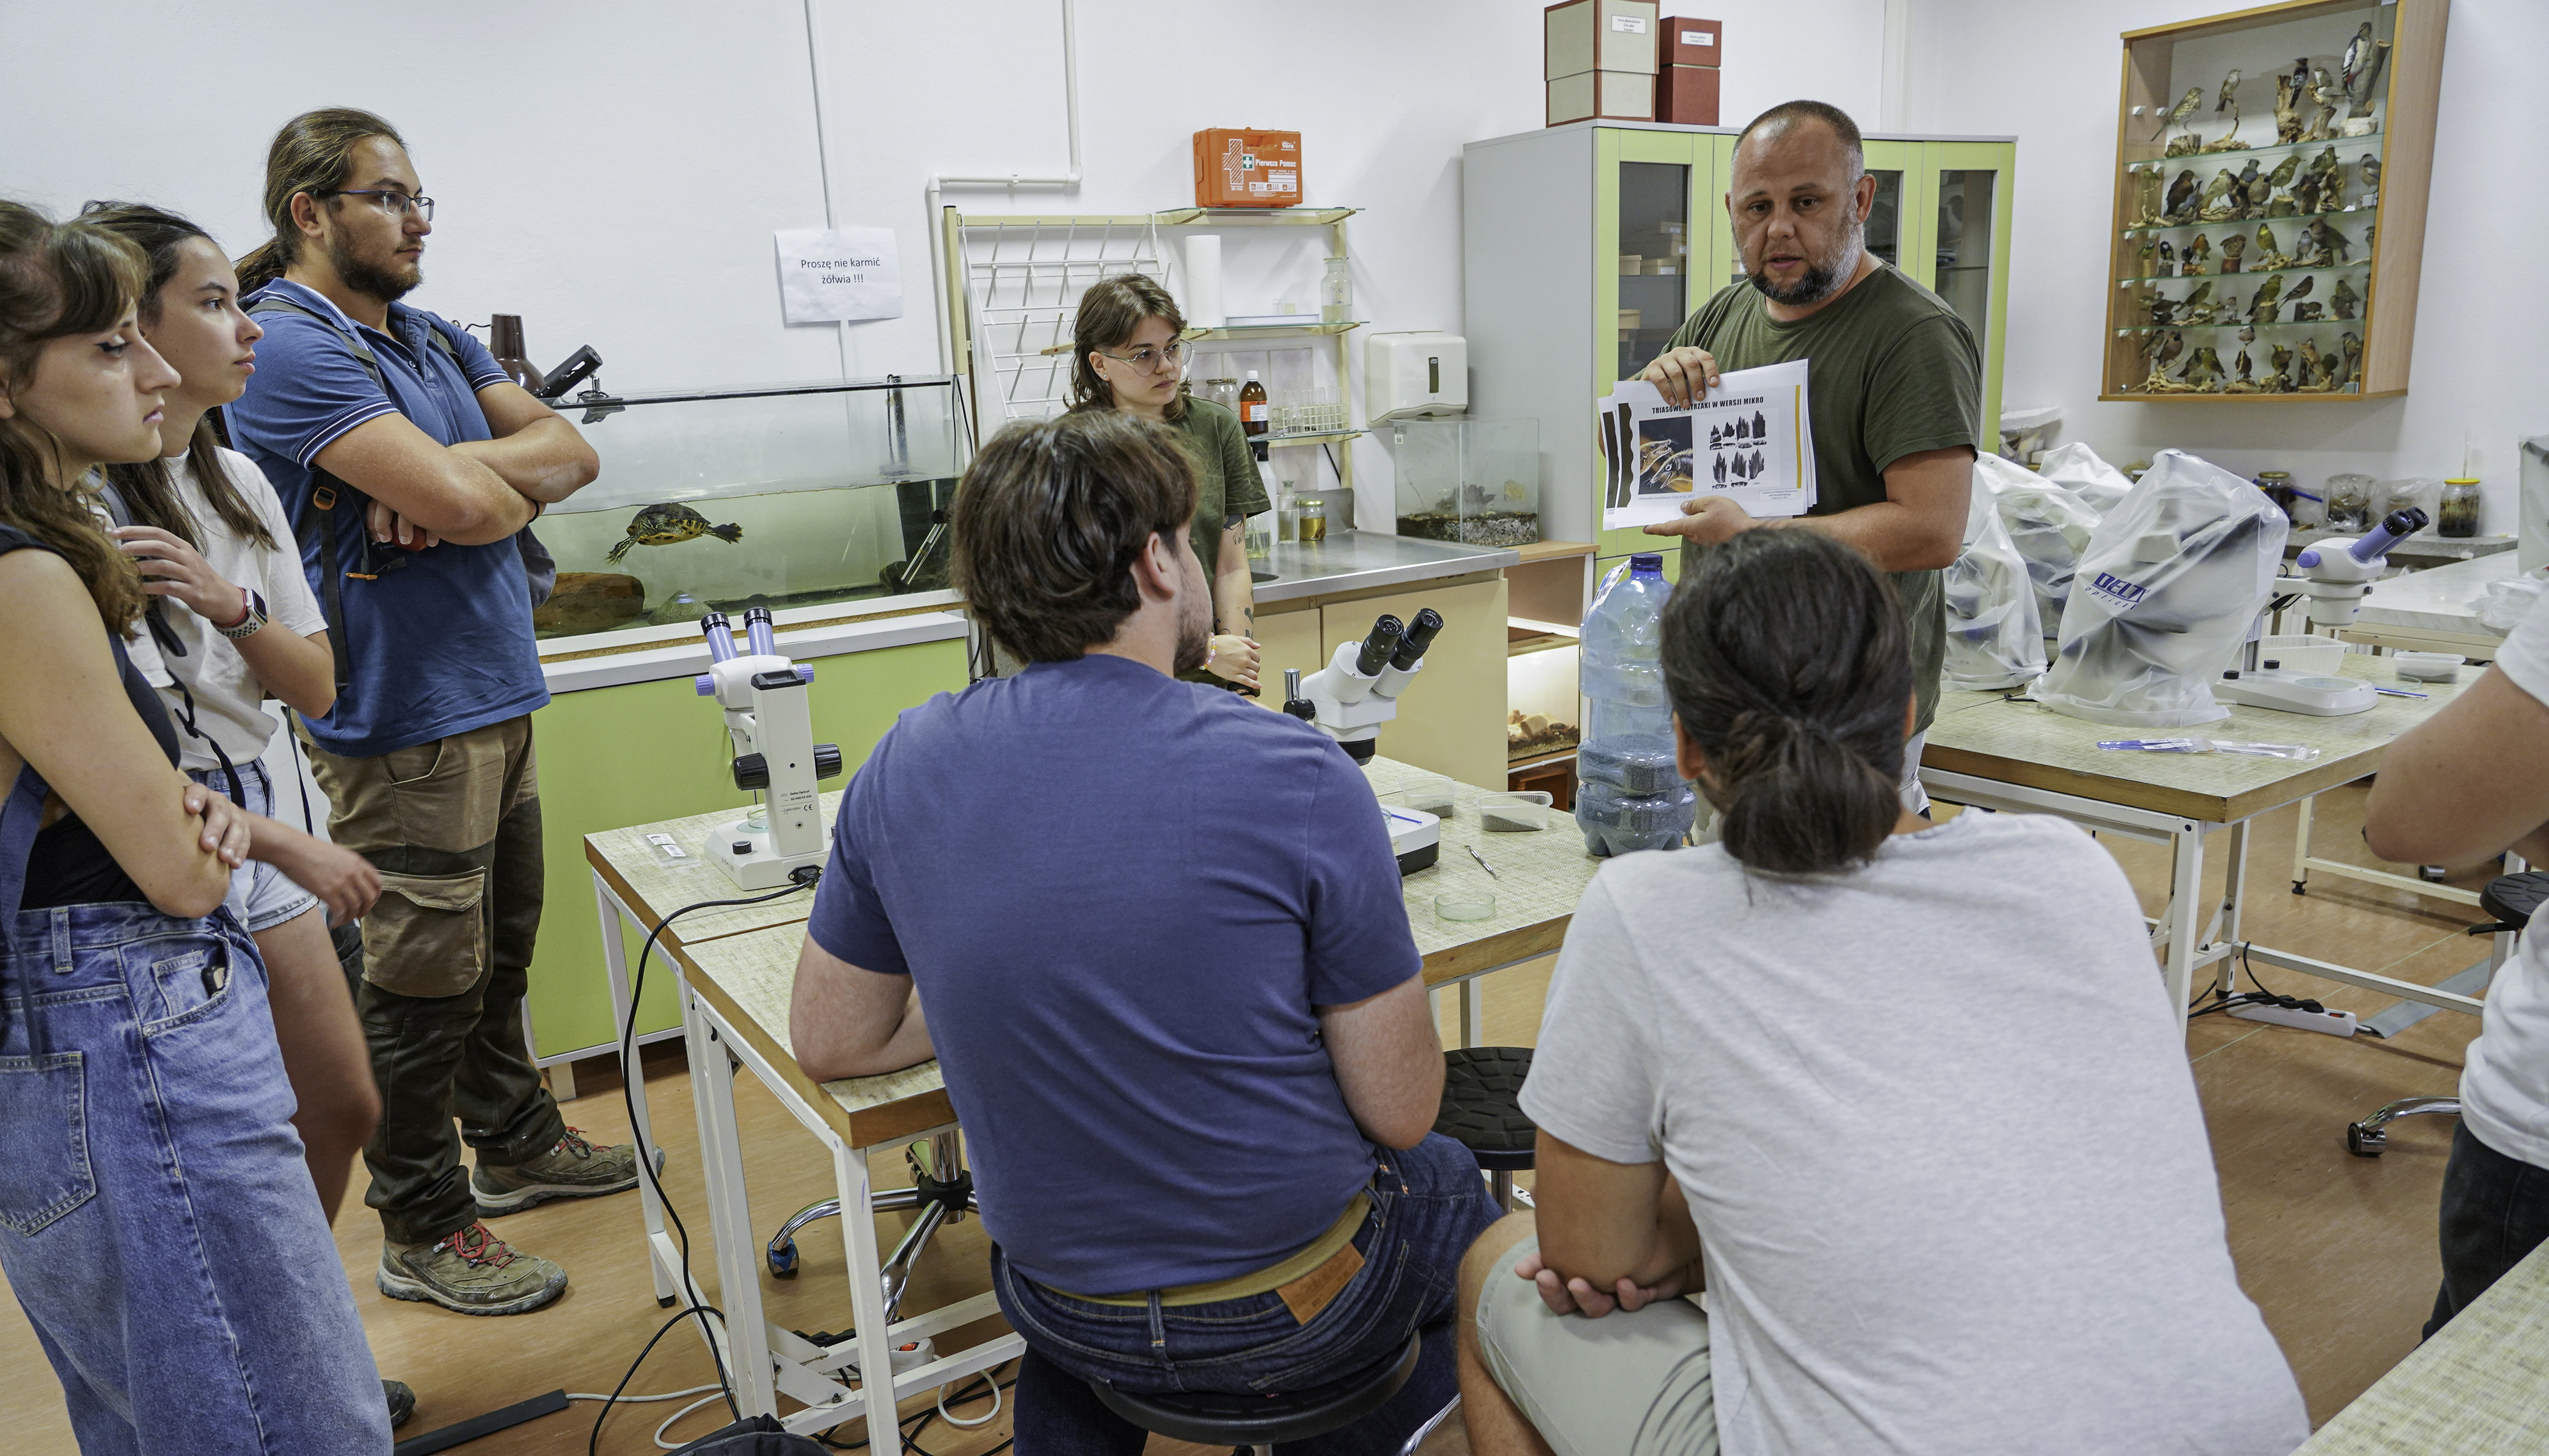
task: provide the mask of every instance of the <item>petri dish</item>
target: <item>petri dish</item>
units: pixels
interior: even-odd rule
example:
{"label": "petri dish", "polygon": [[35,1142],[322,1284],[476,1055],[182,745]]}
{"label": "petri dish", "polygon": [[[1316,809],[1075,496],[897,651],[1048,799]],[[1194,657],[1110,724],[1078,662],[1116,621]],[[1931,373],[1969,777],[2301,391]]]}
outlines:
{"label": "petri dish", "polygon": [[1496,898],[1491,892],[1479,890],[1464,890],[1438,895],[1435,899],[1435,910],[1439,919],[1458,922],[1480,921],[1492,918],[1496,912]]}

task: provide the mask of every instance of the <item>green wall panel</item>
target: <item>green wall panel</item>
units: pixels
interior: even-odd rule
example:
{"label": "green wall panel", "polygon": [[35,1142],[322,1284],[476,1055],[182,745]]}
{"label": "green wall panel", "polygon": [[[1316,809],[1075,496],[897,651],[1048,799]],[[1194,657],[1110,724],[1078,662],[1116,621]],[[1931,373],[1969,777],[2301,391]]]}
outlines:
{"label": "green wall panel", "polygon": [[[560,694],[534,717],[543,820],[546,901],[527,996],[539,1055],[547,1056],[615,1041],[592,876],[582,838],[589,833],[749,805],[750,797],[731,784],[729,741],[715,703],[696,695],[690,677]],[[965,641],[958,639],[818,658],[809,699],[816,741],[837,743],[853,772],[902,710],[967,682]],[[637,1019],[641,1035],[678,1024],[672,979],[659,956],[650,965]],[[735,894],[729,879],[703,864],[701,897]],[[644,936],[626,933],[621,929],[632,974]]]}

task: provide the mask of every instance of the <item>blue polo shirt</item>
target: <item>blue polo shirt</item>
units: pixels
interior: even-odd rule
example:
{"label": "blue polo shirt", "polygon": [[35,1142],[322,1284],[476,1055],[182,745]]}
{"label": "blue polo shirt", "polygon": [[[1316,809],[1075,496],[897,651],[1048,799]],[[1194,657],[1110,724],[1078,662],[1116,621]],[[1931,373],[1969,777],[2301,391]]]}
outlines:
{"label": "blue polo shirt", "polygon": [[1420,974],[1396,866],[1373,791],[1340,747],[1308,724],[1114,656],[1094,655],[982,682],[903,712],[847,787],[807,933],[823,949],[858,967],[912,976],[967,1142],[989,1229],[1023,1274],[1068,1292],[1106,1294],[1218,1280],[1268,1268],[1325,1232],[1373,1173],[1376,1155],[1351,1120],[1313,1008],[1361,1001]]}
{"label": "blue polo shirt", "polygon": [[[549,700],[535,650],[528,589],[519,547],[509,538],[485,545],[442,544],[409,555],[407,566],[369,580],[341,579],[343,620],[328,624],[344,637],[352,679],[330,714],[308,725],[319,746],[343,757],[372,757],[528,714]],[[487,350],[466,332],[424,311],[392,303],[387,333],[354,322],[322,294],[287,280],[273,283],[244,302],[280,295],[354,329],[374,354],[388,389],[375,384],[341,334],[319,320],[289,313],[262,314],[256,371],[226,416],[234,442],[265,471],[290,516],[305,571],[324,605],[319,532],[335,531],[339,572],[361,570],[366,530],[360,503],[340,498],[334,510],[320,512],[311,500],[316,457],[326,447],[365,421],[397,411],[442,445],[492,437],[475,392],[507,378]],[[458,362],[430,342],[432,327],[451,340]]]}

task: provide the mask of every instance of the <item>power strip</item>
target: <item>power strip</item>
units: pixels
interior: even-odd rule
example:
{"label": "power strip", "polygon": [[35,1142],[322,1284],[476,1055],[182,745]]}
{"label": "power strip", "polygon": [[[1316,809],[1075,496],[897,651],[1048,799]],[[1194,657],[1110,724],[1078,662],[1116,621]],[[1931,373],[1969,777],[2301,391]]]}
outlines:
{"label": "power strip", "polygon": [[2290,1009],[2270,1004],[2248,1004],[2230,1007],[2227,1013],[2231,1017],[2315,1031],[2341,1037],[2353,1037],[2357,1030],[2357,1017],[2353,1013],[2341,1011]]}

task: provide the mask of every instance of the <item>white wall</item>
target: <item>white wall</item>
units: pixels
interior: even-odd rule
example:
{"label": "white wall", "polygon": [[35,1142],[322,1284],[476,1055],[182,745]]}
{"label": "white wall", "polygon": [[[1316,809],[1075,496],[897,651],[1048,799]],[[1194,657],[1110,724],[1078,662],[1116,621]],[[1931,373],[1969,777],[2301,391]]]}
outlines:
{"label": "white wall", "polygon": [[[463,320],[519,312],[540,363],[592,342],[615,391],[831,378],[938,369],[923,184],[930,172],[1057,174],[1066,168],[1058,0],[979,0],[970,6],[815,0],[835,222],[897,228],[905,278],[906,316],[851,327],[845,349],[830,326],[789,328],[779,318],[771,231],[823,222],[805,17],[801,0],[509,4],[448,0],[418,8],[277,0],[244,11],[131,0],[104,26],[88,7],[0,0],[0,47],[20,63],[0,98],[0,193],[65,212],[97,196],[152,201],[190,214],[236,254],[264,235],[258,200],[264,146],[281,121],[315,105],[375,109],[400,128],[440,210],[418,304]],[[1077,193],[951,191],[948,201],[970,212],[1144,212],[1190,202],[1189,134],[1205,126],[1267,126],[1303,132],[1309,200],[1367,208],[1352,226],[1358,312],[1374,329],[1460,328],[1460,145],[1541,124],[1540,0],[1186,0],[1174,6],[1080,0],[1078,15],[1086,183]],[[1680,0],[1665,9],[1721,16],[1731,58],[1723,105],[1730,121],[1802,93],[1834,101],[1874,124],[1885,0]],[[1369,439],[1359,444],[1365,522],[1388,524],[1387,455]],[[1233,290],[1251,276],[1234,255]]]}
{"label": "white wall", "polygon": [[2005,404],[2063,406],[2062,433],[2121,463],[2177,445],[2238,471],[2287,468],[2306,484],[2348,469],[2383,477],[2458,475],[2466,431],[2481,447],[2489,502],[2483,530],[2513,530],[2518,438],[2549,431],[2542,339],[2549,338],[2549,292],[2529,276],[2549,227],[2549,196],[2526,173],[2531,141],[2549,128],[2549,100],[2530,73],[2549,48],[2549,7],[2538,0],[2454,0],[2449,19],[2435,162],[2408,396],[2360,404],[2098,403],[2122,31],[2187,21],[2236,8],[2216,0],[1913,0],[1915,53],[1909,122],[1915,129],[2019,135]]}

